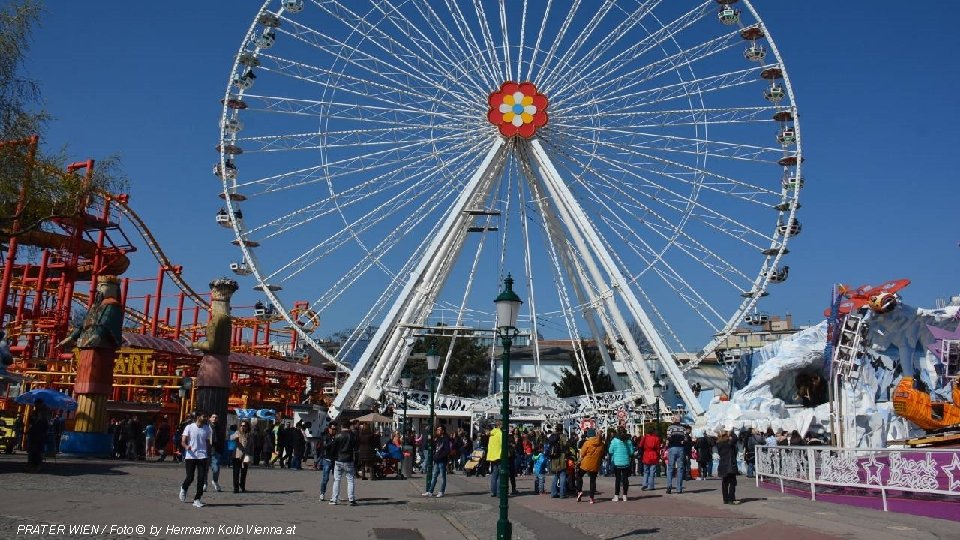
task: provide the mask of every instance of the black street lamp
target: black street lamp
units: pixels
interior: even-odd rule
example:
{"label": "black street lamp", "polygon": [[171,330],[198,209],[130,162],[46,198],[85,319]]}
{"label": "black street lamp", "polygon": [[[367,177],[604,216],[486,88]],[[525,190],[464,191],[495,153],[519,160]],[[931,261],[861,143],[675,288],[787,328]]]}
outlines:
{"label": "black street lamp", "polygon": [[401,382],[403,399],[403,416],[401,428],[401,435],[404,439],[408,432],[408,425],[407,421],[408,415],[408,401],[409,391],[412,380],[408,370],[404,369],[401,375],[400,382]]}
{"label": "black street lamp", "polygon": [[408,401],[409,391],[411,384],[411,377],[408,370],[404,369],[401,375],[400,382],[401,382],[403,399],[403,417],[401,427],[401,450],[403,458],[401,465],[401,479],[412,473],[408,468],[408,458],[406,457],[407,447],[408,424],[407,420],[408,416]]}
{"label": "black street lamp", "polygon": [[427,368],[430,373],[430,405],[429,424],[427,432],[428,440],[428,450],[425,463],[426,467],[426,485],[425,490],[430,490],[433,471],[432,457],[435,451],[434,422],[435,424],[435,390],[436,372],[439,366],[440,356],[436,349],[435,344],[432,344],[426,353]]}
{"label": "black street lamp", "polygon": [[[661,446],[663,443],[661,436],[661,424],[660,401],[663,391],[663,387],[658,379],[655,379],[653,387],[653,391],[655,399],[655,419],[656,433],[659,439],[661,439]],[[658,458],[657,465],[656,475],[660,477],[660,461]]]}
{"label": "black street lamp", "polygon": [[498,296],[495,301],[497,312],[497,333],[501,340],[503,348],[503,360],[502,391],[501,395],[502,403],[502,431],[501,435],[502,441],[499,480],[499,519],[497,523],[497,540],[509,540],[512,536],[512,525],[508,519],[508,483],[510,471],[509,454],[509,404],[510,349],[513,339],[519,334],[516,324],[520,307],[522,302],[512,289],[513,281],[512,277],[508,274],[504,281],[504,289]]}

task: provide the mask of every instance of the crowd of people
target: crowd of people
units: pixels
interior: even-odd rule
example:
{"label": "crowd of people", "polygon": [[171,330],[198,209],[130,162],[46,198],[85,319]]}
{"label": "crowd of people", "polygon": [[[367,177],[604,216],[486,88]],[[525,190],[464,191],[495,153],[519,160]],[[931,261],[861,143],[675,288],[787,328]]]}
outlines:
{"label": "crowd of people", "polygon": [[[220,492],[220,466],[232,468],[234,493],[244,493],[250,466],[302,469],[312,457],[314,470],[321,471],[320,500],[339,504],[341,484],[346,483],[348,504],[356,505],[356,479],[373,481],[391,476],[402,479],[411,471],[430,474],[431,480],[422,496],[443,497],[447,489],[447,474],[462,470],[466,475],[489,476],[490,497],[500,496],[500,482],[508,482],[508,493],[519,496],[518,479],[531,478],[533,494],[597,502],[597,476],[614,477],[613,502],[627,502],[633,476],[639,477],[639,490],[653,490],[662,469],[668,494],[684,492],[684,482],[692,480],[692,463],[697,463],[697,480],[719,477],[724,504],[737,504],[736,487],[742,459],[747,477],[753,477],[757,446],[796,446],[824,444],[816,435],[747,429],[695,434],[676,417],[661,436],[655,432],[631,436],[623,426],[605,431],[589,427],[581,432],[566,432],[560,424],[550,429],[513,427],[505,433],[500,422],[489,423],[470,436],[462,426],[450,431],[440,423],[432,432],[380,432],[356,420],[328,425],[319,437],[309,437],[310,423],[242,421],[226,430],[220,429],[218,417],[197,412],[174,427],[165,415],[150,418],[144,426],[136,415],[110,420],[114,458],[132,460],[154,458],[162,463],[169,456],[185,465],[186,475],[179,496],[185,502],[187,489],[195,482],[194,506],[203,507],[202,496],[209,478],[211,488]],[[29,470],[38,470],[45,453],[63,430],[63,418],[38,401],[24,425]],[[506,436],[509,467],[505,476],[501,471],[501,458]],[[326,493],[332,475],[332,494]]]}

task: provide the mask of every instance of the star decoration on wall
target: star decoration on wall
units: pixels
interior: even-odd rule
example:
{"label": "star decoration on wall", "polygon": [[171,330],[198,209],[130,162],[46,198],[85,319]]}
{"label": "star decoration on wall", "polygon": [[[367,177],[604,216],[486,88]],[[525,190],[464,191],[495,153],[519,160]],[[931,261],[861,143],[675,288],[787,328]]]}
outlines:
{"label": "star decoration on wall", "polygon": [[[866,484],[873,484],[875,479],[877,485],[883,485],[883,482],[881,478],[881,473],[885,466],[884,464],[876,461],[876,456],[870,456],[869,462],[861,464],[862,468],[867,472]],[[870,471],[875,468],[875,472]]]}
{"label": "star decoration on wall", "polygon": [[960,490],[960,454],[954,452],[951,464],[949,466],[945,465],[940,467],[947,476],[949,480],[948,489],[950,491]]}
{"label": "star decoration on wall", "polygon": [[951,331],[931,325],[927,325],[928,330],[930,331],[934,339],[932,343],[927,347],[937,358],[942,360],[943,351],[942,350],[942,345],[944,340],[960,340],[960,323],[953,331]]}

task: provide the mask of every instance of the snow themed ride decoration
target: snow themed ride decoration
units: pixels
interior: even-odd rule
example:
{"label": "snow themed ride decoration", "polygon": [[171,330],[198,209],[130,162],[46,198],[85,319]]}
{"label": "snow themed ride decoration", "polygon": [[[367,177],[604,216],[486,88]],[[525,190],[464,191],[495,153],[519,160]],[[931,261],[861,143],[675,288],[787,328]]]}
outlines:
{"label": "snow themed ride decoration", "polygon": [[[913,377],[929,390],[934,399],[951,400],[951,378],[946,374],[939,357],[927,348],[935,346],[938,340],[955,332],[960,305],[938,309],[920,309],[901,304],[889,312],[873,314],[870,318],[864,358],[860,361],[858,378],[847,381],[841,393],[846,412],[842,428],[848,433],[847,446],[878,448],[886,447],[890,441],[900,441],[923,432],[893,411],[892,391],[904,376]],[[707,412],[705,429],[715,431],[731,427],[753,427],[760,430],[772,429],[822,434],[830,429],[830,403],[825,403],[812,407],[803,407],[795,385],[798,374],[821,373],[824,368],[823,353],[828,325],[824,322],[745,355],[734,374],[735,383],[740,387],[727,402],[714,401]],[[848,464],[836,463],[837,475],[851,474]]]}

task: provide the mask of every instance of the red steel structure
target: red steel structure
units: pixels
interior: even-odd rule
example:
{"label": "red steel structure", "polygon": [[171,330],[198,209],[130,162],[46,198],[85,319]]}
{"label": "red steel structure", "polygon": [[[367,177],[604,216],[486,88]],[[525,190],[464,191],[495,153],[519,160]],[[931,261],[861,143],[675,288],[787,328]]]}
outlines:
{"label": "red steel structure", "polygon": [[[176,417],[188,411],[192,399],[185,381],[194,376],[203,354],[188,347],[189,343],[202,339],[209,314],[209,295],[196,293],[182,278],[182,266],[171,263],[146,225],[128,204],[128,195],[89,190],[96,162],[90,160],[69,165],[65,171],[41,170],[79,184],[91,194],[82,199],[71,216],[51,218],[40,227],[25,231],[17,218],[8,230],[0,231],[4,271],[0,280],[0,328],[5,329],[15,361],[10,371],[26,376],[25,386],[48,387],[71,393],[77,369],[73,351],[62,351],[57,346],[76,322],[74,306],[89,307],[93,301],[99,275],[123,275],[130,265],[130,255],[138,250],[123,229],[133,227],[159,263],[155,277],[142,279],[121,277],[121,301],[126,317],[123,346],[115,364],[111,409],[128,413],[171,413]],[[320,402],[323,383],[333,378],[325,370],[308,365],[309,358],[297,350],[296,331],[276,326],[281,319],[252,306],[233,307],[234,314],[254,311],[252,316],[234,318],[230,363],[232,383],[231,406],[246,408],[272,408],[284,413],[289,405],[305,401]],[[17,216],[24,207],[32,175],[45,165],[36,159],[38,137],[0,143],[0,150],[21,152],[25,162],[24,180],[20,185]],[[303,304],[304,324],[319,324]],[[170,280],[179,290],[172,294],[163,289]],[[10,400],[1,398],[6,411],[14,407]]]}

